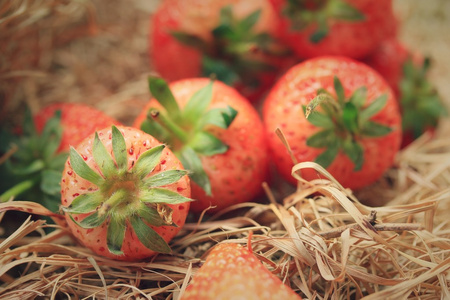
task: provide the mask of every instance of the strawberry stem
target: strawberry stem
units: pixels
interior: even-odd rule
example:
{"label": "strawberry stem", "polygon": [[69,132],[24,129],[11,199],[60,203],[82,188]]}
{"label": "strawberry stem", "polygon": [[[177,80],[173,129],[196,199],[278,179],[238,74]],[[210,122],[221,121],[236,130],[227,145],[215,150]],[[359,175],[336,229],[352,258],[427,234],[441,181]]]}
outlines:
{"label": "strawberry stem", "polygon": [[188,136],[186,132],[179,126],[169,118],[167,117],[157,109],[155,108],[151,108],[148,114],[148,118],[153,120],[156,122],[165,129],[171,132],[181,143],[185,144],[189,141]]}
{"label": "strawberry stem", "polygon": [[99,214],[100,216],[108,212],[111,208],[118,207],[129,204],[127,200],[126,199],[130,197],[130,193],[134,193],[131,191],[125,188],[120,188],[116,190],[115,190],[108,200],[106,200],[99,210]]}

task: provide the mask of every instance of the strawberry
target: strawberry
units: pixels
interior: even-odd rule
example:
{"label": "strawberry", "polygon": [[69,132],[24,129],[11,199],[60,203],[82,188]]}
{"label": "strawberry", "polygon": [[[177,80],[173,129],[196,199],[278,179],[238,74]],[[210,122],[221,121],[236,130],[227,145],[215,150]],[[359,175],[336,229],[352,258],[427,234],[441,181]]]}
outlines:
{"label": "strawberry", "polygon": [[295,53],[302,58],[310,58],[325,55],[341,55],[353,58],[361,58],[371,53],[382,40],[389,36],[395,36],[397,23],[393,12],[391,0],[305,0],[301,1],[295,0],[270,0],[280,16],[278,31],[279,38],[292,48]]}
{"label": "strawberry", "polygon": [[[349,58],[336,56],[326,56],[307,60],[293,67],[275,84],[266,99],[263,109],[263,119],[266,126],[272,158],[281,174],[291,182],[296,183],[291,175],[292,161],[285,147],[275,133],[277,127],[283,132],[298,162],[315,161],[324,167],[344,186],[354,189],[361,188],[377,180],[392,163],[400,145],[401,135],[401,118],[395,98],[391,89],[384,79],[374,70],[361,62]],[[319,175],[312,170],[304,170],[301,175],[308,180],[316,179]]]}
{"label": "strawberry", "polygon": [[301,297],[297,294],[264,266],[250,250],[234,243],[226,243],[217,245],[211,250],[204,263],[196,273],[191,283],[187,288],[185,292],[181,295],[180,300],[204,300],[235,299],[258,300],[281,299],[301,299]]}
{"label": "strawberry", "polygon": [[380,73],[387,81],[395,92],[402,112],[402,126],[403,130],[402,149],[425,132],[429,132],[433,134],[442,116],[446,115],[447,111],[437,91],[433,85],[428,79],[428,71],[430,67],[430,60],[424,57],[419,53],[411,51],[397,39],[393,38],[382,42],[374,53],[363,61]]}
{"label": "strawberry", "polygon": [[83,140],[83,139],[97,130],[113,125],[120,125],[120,122],[107,115],[103,112],[89,105],[81,103],[65,103],[53,103],[45,107],[34,116],[34,121],[38,132],[41,132],[50,118],[59,110],[61,114],[61,122],[62,132],[61,141],[57,151],[60,152],[69,150],[70,145],[74,146]]}
{"label": "strawberry", "polygon": [[185,168],[191,172],[192,197],[196,200],[191,206],[192,211],[199,212],[212,206],[211,212],[219,210],[234,204],[253,200],[262,190],[261,184],[266,178],[268,170],[268,158],[266,140],[262,122],[255,108],[233,88],[219,81],[212,81],[206,78],[185,79],[173,82],[169,86],[162,78],[149,78],[150,90],[155,98],[150,101],[135,120],[134,126],[149,133],[170,146],[172,150],[182,162]]}
{"label": "strawberry", "polygon": [[45,107],[34,116],[34,121],[28,110],[21,131],[23,131],[21,135],[16,136],[9,134],[9,138],[2,139],[3,141],[10,140],[4,143],[4,149],[0,149],[1,154],[9,152],[15,144],[18,148],[0,169],[0,176],[8,179],[0,187],[1,193],[0,197],[1,201],[7,201],[11,197],[21,195],[22,199],[39,202],[52,211],[57,211],[60,203],[60,189],[59,184],[65,161],[68,155],[69,144],[76,145],[84,138],[98,129],[120,123],[101,111],[85,104],[55,103]]}
{"label": "strawberry", "polygon": [[175,236],[184,224],[189,208],[190,186],[187,174],[179,161],[168,148],[151,136],[135,128],[112,126],[98,131],[86,138],[75,148],[71,147],[70,156],[65,165],[61,182],[61,201],[68,225],[75,237],[84,245],[100,255],[115,259],[133,261],[143,259],[159,253],[169,253],[170,249],[167,243]]}
{"label": "strawberry", "polygon": [[209,77],[212,73],[220,80],[238,89],[238,91],[251,101],[256,101],[274,81],[277,73],[291,59],[286,57],[287,50],[272,37],[278,19],[268,0],[252,1],[236,0],[168,0],[161,3],[156,13],[152,16],[150,42],[150,56],[156,70],[164,78],[169,81],[202,76]]}

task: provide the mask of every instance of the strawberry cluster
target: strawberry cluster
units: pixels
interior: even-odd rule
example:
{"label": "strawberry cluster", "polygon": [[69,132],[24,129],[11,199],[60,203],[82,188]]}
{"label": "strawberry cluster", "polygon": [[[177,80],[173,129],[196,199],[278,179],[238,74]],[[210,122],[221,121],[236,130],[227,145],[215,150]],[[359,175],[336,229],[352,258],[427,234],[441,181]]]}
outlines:
{"label": "strawberry cluster", "polygon": [[[51,210],[64,212],[69,227],[80,242],[100,255],[123,260],[141,260],[159,253],[171,253],[169,242],[180,230],[189,214],[212,213],[242,202],[261,200],[262,184],[270,179],[270,166],[288,182],[297,183],[291,173],[295,163],[313,161],[329,171],[345,188],[360,189],[374,183],[392,166],[398,151],[426,131],[433,131],[445,111],[436,91],[427,80],[429,60],[405,47],[397,38],[397,22],[390,0],[165,0],[151,17],[150,59],[161,77],[149,77],[149,86],[152,98],[130,126],[126,126],[92,107],[80,104],[52,104],[32,117],[28,116],[19,137],[7,135],[11,143],[3,143],[1,151],[7,162],[0,165],[0,175],[9,179],[1,181],[1,202],[16,197],[40,202]],[[194,283],[186,292],[186,299],[199,299],[200,292],[194,289],[214,271],[221,270],[229,282],[238,286],[240,281],[226,273],[223,267],[210,267],[223,261],[241,262],[240,277],[245,280],[246,268],[257,269],[273,290],[265,294],[279,294],[294,299],[299,297],[271,275],[247,250],[232,246],[214,248]],[[207,285],[211,289],[204,298],[227,296],[231,291]],[[319,176],[313,169],[301,173],[304,179],[313,180]],[[255,282],[255,291],[247,290],[242,295],[260,292]],[[20,150],[11,152],[11,144]]]}

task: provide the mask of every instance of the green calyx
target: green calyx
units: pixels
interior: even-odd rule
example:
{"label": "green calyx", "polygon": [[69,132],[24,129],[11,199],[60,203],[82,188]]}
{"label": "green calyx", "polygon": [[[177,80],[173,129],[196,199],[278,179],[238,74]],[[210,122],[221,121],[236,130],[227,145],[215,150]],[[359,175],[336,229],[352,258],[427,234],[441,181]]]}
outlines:
{"label": "green calyx", "polygon": [[[112,144],[114,160],[96,134],[94,141],[92,155],[101,173],[90,168],[82,157],[74,148],[70,148],[70,163],[75,173],[84,179],[89,181],[99,188],[95,191],[81,194],[74,199],[70,206],[62,208],[65,212],[70,214],[73,221],[83,228],[95,228],[106,222],[107,226],[107,244],[110,252],[117,255],[123,254],[121,249],[127,227],[131,227],[142,244],[149,249],[161,253],[170,253],[170,248],[166,242],[151,226],[177,226],[172,220],[172,211],[168,204],[179,204],[192,200],[177,193],[164,188],[163,186],[175,183],[188,173],[184,170],[169,170],[148,176],[160,162],[160,158],[165,145],[156,146],[142,153],[132,167],[128,169],[127,149],[123,135],[114,125],[112,131]],[[74,214],[91,214],[79,222],[75,221]]]}
{"label": "green calyx", "polygon": [[[307,139],[306,143],[309,147],[318,148],[326,148],[314,161],[326,168],[332,163],[340,151],[346,154],[354,164],[354,171],[358,171],[362,168],[364,161],[363,154],[364,150],[360,142],[362,138],[368,138],[384,136],[393,130],[389,127],[370,120],[375,114],[382,110],[386,103],[388,95],[384,94],[372,101],[369,105],[365,106],[367,89],[364,87],[357,88],[348,99],[345,98],[344,89],[339,79],[335,75],[334,80],[335,97],[327,91],[323,89],[318,90],[317,95],[308,105],[303,107],[306,118],[313,125],[322,129]],[[322,109],[322,112],[314,111],[319,105]]]}
{"label": "green calyx", "polygon": [[262,72],[275,70],[275,67],[260,60],[255,59],[252,54],[256,52],[261,52],[266,54],[279,56],[288,53],[267,33],[254,33],[253,29],[261,14],[261,10],[257,10],[241,20],[237,20],[233,15],[231,5],[222,8],[220,12],[220,19],[219,23],[212,31],[212,41],[206,41],[195,35],[189,34],[179,31],[175,31],[171,32],[172,36],[183,44],[194,48],[203,53],[202,66],[202,76],[208,77],[214,74],[216,78],[230,86],[237,82],[241,82],[249,86],[259,86],[258,75]]}
{"label": "green calyx", "polygon": [[412,59],[408,59],[403,66],[403,77],[399,84],[400,94],[400,101],[402,112],[402,127],[404,132],[412,132],[413,138],[417,138],[429,128],[435,128],[440,118],[447,115],[447,111],[437,91],[434,87],[427,79],[427,73],[430,67],[430,61],[427,57],[419,68],[414,65]]}
{"label": "green calyx", "polygon": [[313,43],[318,43],[329,34],[329,29],[330,21],[336,21],[359,22],[365,20],[365,15],[353,6],[342,0],[288,0],[283,12],[291,21],[291,29],[295,31],[301,31],[310,26],[316,26],[317,28],[311,35],[309,40]]}
{"label": "green calyx", "polygon": [[166,81],[160,78],[150,77],[149,82],[150,91],[156,100],[161,104],[163,108],[151,107],[148,112],[147,118],[141,125],[141,130],[150,134],[159,140],[169,145],[174,153],[181,161],[185,169],[190,171],[189,176],[196,183],[209,195],[211,195],[211,188],[210,181],[205,171],[201,162],[201,156],[210,156],[224,153],[228,150],[228,146],[210,132],[211,126],[227,129],[231,125],[238,112],[229,106],[218,108],[208,109],[212,99],[213,80],[208,84],[196,92],[189,100],[184,108],[180,109]]}
{"label": "green calyx", "polygon": [[0,154],[6,158],[5,162],[0,165],[0,202],[6,202],[12,197],[16,197],[20,196],[24,199],[37,202],[54,212],[58,211],[60,202],[60,183],[62,171],[67,157],[67,153],[58,153],[57,151],[61,142],[62,134],[62,128],[60,125],[61,115],[60,111],[55,112],[55,115],[47,121],[41,133],[37,133],[31,113],[28,109],[25,114],[25,117],[21,135],[16,136],[6,132],[0,133],[2,142]]}

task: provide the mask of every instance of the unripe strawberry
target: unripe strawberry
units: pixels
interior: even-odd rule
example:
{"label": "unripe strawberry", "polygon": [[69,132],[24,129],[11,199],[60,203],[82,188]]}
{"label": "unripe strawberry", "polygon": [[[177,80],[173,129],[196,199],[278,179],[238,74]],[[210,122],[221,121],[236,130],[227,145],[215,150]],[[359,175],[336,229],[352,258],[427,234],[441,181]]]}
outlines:
{"label": "unripe strawberry", "polygon": [[189,209],[190,185],[186,172],[179,161],[168,148],[151,136],[135,128],[113,126],[99,131],[83,140],[77,147],[70,150],[70,156],[65,166],[61,183],[61,201],[66,218],[73,235],[83,244],[98,254],[115,259],[126,260],[140,260],[151,256],[159,252],[170,253],[170,249],[167,243],[175,236],[184,224]]}
{"label": "unripe strawberry", "polygon": [[234,299],[257,300],[270,300],[274,299],[291,300],[301,300],[300,296],[267,269],[257,258],[251,251],[237,244],[230,243],[216,245],[209,254],[205,262],[196,274],[180,300],[219,300]]}

